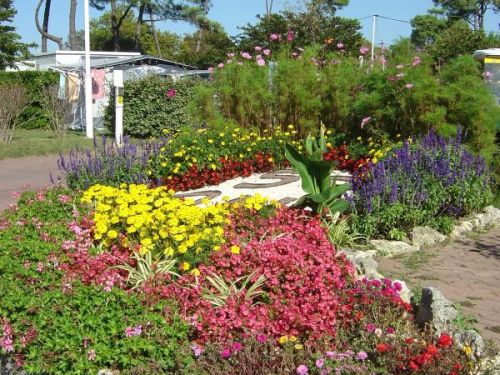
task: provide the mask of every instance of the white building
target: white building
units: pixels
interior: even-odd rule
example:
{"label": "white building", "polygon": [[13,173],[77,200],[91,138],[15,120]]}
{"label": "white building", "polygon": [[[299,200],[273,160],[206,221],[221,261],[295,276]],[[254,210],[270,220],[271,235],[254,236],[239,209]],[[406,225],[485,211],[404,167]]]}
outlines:
{"label": "white building", "polygon": [[[99,130],[104,128],[103,124],[104,110],[108,104],[113,81],[113,73],[115,69],[123,70],[125,80],[141,78],[150,74],[165,75],[173,75],[195,69],[195,67],[152,56],[142,55],[138,52],[97,52],[91,52],[91,66],[93,82],[93,107],[94,127]],[[70,127],[74,129],[83,129],[85,121],[85,102],[84,95],[85,51],[70,51],[60,50],[53,52],[40,54],[32,57],[28,60],[16,64],[17,70],[48,70],[58,72],[60,76],[60,97],[66,99],[72,107],[72,115]]]}

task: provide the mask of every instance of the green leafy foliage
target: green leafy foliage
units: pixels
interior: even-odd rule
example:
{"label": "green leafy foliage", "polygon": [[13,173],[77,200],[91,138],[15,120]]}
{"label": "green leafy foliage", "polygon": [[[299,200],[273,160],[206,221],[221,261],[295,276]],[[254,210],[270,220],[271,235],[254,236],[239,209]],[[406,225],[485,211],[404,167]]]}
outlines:
{"label": "green leafy foliage", "polygon": [[301,178],[302,188],[307,194],[299,199],[295,205],[311,207],[315,212],[320,213],[326,208],[333,214],[337,212],[341,213],[348,209],[349,205],[347,201],[340,197],[351,188],[349,184],[337,185],[335,179],[332,182],[331,173],[334,168],[333,164],[323,160],[323,154],[326,150],[326,145],[323,128],[319,137],[316,140],[309,136],[306,141],[306,155],[302,154],[290,144],[285,145],[285,156],[299,174]]}
{"label": "green leafy foliage", "polygon": [[42,71],[22,71],[18,72],[0,72],[0,85],[7,84],[14,84],[19,85],[25,88],[31,104],[21,113],[17,120],[19,127],[27,129],[38,129],[47,128],[49,122],[47,113],[41,103],[47,89],[59,83],[59,74],[54,72]]}
{"label": "green leafy foliage", "polygon": [[[125,83],[124,104],[124,115],[123,122],[124,134],[139,138],[160,137],[170,132],[175,132],[183,127],[193,125],[193,120],[189,107],[193,94],[193,86],[206,84],[198,79],[190,78],[184,78],[174,81],[170,78],[152,77],[139,80],[133,80]],[[114,98],[112,94],[110,103],[105,112],[105,124],[107,129],[114,132]]]}
{"label": "green leafy foliage", "polygon": [[[59,266],[65,259],[59,257],[61,242],[71,238],[67,225],[73,218],[73,208],[77,207],[78,201],[71,191],[57,188],[42,193],[26,193],[21,196],[17,210],[6,211],[0,218],[0,249],[0,292],[1,298],[0,317],[7,318],[13,330],[14,347],[17,353],[22,353],[24,368],[29,374],[82,374],[95,373],[102,368],[119,369],[127,373],[143,374],[150,373],[173,373],[185,359],[179,357],[180,349],[187,339],[188,326],[177,315],[175,307],[167,300],[157,303],[145,299],[139,294],[134,294],[115,288],[106,293],[102,288],[65,280]],[[125,330],[131,327],[137,330],[127,338]],[[26,337],[27,345],[23,346],[20,339]],[[165,311],[169,312],[165,319]]]}

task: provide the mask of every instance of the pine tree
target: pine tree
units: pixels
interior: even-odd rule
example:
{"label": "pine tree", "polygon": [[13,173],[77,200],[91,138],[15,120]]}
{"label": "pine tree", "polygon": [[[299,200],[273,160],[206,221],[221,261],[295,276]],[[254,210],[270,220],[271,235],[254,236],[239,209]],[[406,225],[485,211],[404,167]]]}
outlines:
{"label": "pine tree", "polygon": [[36,45],[21,43],[20,41],[20,37],[15,31],[15,27],[9,25],[13,20],[14,17],[17,12],[13,6],[13,0],[0,0],[0,70],[4,70],[8,67],[14,67],[15,60],[19,57],[26,57],[29,53],[28,48]]}

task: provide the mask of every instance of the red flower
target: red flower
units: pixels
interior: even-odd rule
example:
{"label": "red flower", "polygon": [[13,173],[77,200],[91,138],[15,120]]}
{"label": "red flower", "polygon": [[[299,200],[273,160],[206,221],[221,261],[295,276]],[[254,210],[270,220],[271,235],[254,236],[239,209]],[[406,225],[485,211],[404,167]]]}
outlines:
{"label": "red flower", "polygon": [[383,343],[380,343],[376,345],[376,348],[379,353],[383,353],[388,351],[389,350],[389,346],[387,344]]}
{"label": "red flower", "polygon": [[449,348],[453,343],[453,339],[448,335],[443,333],[443,334],[439,337],[437,345],[439,347],[445,348]]}

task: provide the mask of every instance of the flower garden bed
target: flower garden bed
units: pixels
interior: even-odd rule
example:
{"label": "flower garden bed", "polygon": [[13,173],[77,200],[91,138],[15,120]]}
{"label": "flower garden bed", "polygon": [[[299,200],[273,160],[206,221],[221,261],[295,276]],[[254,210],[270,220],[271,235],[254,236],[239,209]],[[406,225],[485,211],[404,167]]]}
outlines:
{"label": "flower garden bed", "polygon": [[[287,209],[261,199],[251,199],[239,204],[225,203],[198,209],[192,202],[173,198],[163,187],[151,191],[144,186],[114,188],[101,186],[90,189],[83,196],[59,189],[24,194],[17,206],[4,213],[0,235],[2,243],[0,285],[2,297],[1,351],[14,357],[17,364],[30,373],[95,373],[104,367],[126,373],[249,374],[256,370],[280,374],[311,373],[396,373],[455,374],[466,373],[467,355],[452,345],[452,338],[444,333],[436,340],[419,330],[412,321],[412,308],[399,297],[400,285],[387,279],[382,281],[356,280],[353,267],[342,255],[337,255],[318,219],[303,211]],[[171,248],[175,265],[167,269],[140,267],[144,282],[136,283],[127,267],[137,267],[138,254],[151,254],[158,259]],[[191,244],[192,235],[206,234]],[[255,361],[268,355],[270,361]]]}
{"label": "flower garden bed", "polygon": [[[474,352],[454,345],[451,332],[438,335],[415,324],[415,309],[401,298],[402,284],[388,279],[357,279],[354,265],[331,244],[338,241],[337,223],[328,224],[329,215],[285,206],[257,195],[234,202],[227,199],[214,203],[206,199],[198,206],[193,199],[176,197],[170,186],[179,191],[261,171],[272,170],[287,163],[283,151],[286,142],[310,150],[311,143],[293,140],[293,127],[265,137],[255,133],[202,131],[193,136],[183,133],[168,141],[140,148],[129,144],[119,151],[107,146],[93,152],[74,154],[59,163],[72,190],[58,188],[23,195],[18,204],[3,214],[0,220],[0,320],[0,350],[29,373],[94,373],[103,368],[125,373],[230,374],[274,373],[279,374],[468,374],[473,366]],[[421,141],[407,142],[394,150],[366,150],[365,157],[352,161],[348,148],[331,140],[316,161],[303,160],[324,169],[330,187],[330,160],[353,172],[352,212],[341,219],[351,218],[354,228],[389,209],[391,198],[403,207],[413,207],[418,192],[426,192],[433,197],[430,205],[415,206],[424,225],[431,215],[449,217],[441,204],[460,208],[455,216],[481,210],[490,199],[488,174],[483,161],[468,154],[458,140],[446,140],[431,133]],[[423,182],[409,184],[405,170],[416,172]],[[385,233],[380,219],[373,233]],[[371,200],[371,212],[362,204]],[[406,234],[407,226],[399,226],[398,231]],[[463,200],[475,192],[474,199]]]}

